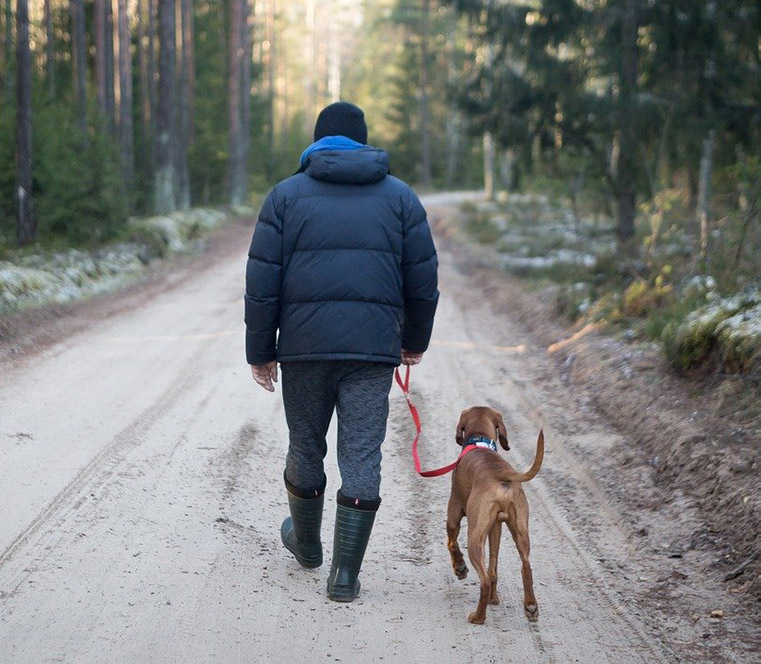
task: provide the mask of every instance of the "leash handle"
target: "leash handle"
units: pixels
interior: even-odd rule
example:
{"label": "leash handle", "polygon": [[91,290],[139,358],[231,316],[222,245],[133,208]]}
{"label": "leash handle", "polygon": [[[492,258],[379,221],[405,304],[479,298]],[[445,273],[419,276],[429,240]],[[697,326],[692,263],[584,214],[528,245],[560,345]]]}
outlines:
{"label": "leash handle", "polygon": [[472,449],[476,449],[477,445],[469,445],[464,448],[456,460],[452,463],[441,468],[423,471],[421,465],[417,449],[418,442],[422,431],[422,427],[420,417],[416,407],[411,400],[409,392],[410,378],[410,366],[406,364],[406,372],[403,380],[398,367],[395,371],[395,378],[405,397],[414,423],[416,428],[416,434],[412,446],[412,452],[413,460],[416,472],[423,477],[432,477],[441,476],[450,472],[456,467],[462,457]]}
{"label": "leash handle", "polygon": [[402,390],[408,401],[409,401],[409,395],[410,373],[410,365],[405,365],[405,369],[406,371],[404,380],[402,380],[400,372],[398,366],[395,370],[395,377],[397,382]]}

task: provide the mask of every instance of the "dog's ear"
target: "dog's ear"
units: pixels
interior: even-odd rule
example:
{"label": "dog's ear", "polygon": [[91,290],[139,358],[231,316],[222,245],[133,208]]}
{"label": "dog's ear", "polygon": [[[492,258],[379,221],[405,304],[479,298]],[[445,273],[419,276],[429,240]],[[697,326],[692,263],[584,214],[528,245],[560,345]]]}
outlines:
{"label": "dog's ear", "polygon": [[461,414],[457,425],[455,438],[458,445],[462,446],[464,442],[464,436],[466,421],[466,411],[463,411]]}
{"label": "dog's ear", "polygon": [[504,450],[509,451],[510,449],[505,426],[503,418],[501,414],[495,411],[494,412],[494,423],[497,430],[499,440],[500,444]]}

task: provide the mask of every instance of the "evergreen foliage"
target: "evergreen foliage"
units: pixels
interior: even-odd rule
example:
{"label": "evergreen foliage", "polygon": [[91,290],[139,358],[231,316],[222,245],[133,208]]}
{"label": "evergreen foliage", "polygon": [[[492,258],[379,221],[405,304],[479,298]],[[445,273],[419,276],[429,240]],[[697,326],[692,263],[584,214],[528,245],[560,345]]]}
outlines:
{"label": "evergreen foliage", "polygon": [[[85,62],[85,86],[81,85],[82,70],[75,72],[72,42],[75,23],[67,2],[53,3],[49,28],[41,15],[32,15],[32,66],[31,70],[33,147],[32,182],[35,216],[39,220],[37,239],[44,244],[97,244],[125,233],[127,216],[153,212],[156,147],[155,140],[159,44],[157,2],[121,3],[116,8],[128,13],[129,23],[122,18],[122,28],[130,38],[129,61],[121,66],[131,77],[131,122],[116,122],[122,109],[114,110],[114,74],[118,91],[118,15],[114,15],[102,42],[96,37],[96,8],[92,2],[84,2],[85,44],[89,54]],[[188,144],[191,197],[192,204],[218,204],[228,202],[227,164],[228,160],[228,53],[230,2],[193,1],[193,45],[187,51],[194,54],[194,125]],[[5,29],[10,0],[3,2],[2,56],[0,60],[0,96],[3,102],[0,117],[0,243],[10,246],[15,243],[16,185],[14,29]],[[257,173],[261,183],[270,161],[262,158],[261,131],[268,108],[250,89],[251,103],[250,133],[259,157],[248,156],[249,173]],[[104,81],[97,78],[96,64],[104,57],[108,68]],[[261,66],[252,70],[254,86],[261,74]],[[181,118],[176,108],[171,110],[173,126]],[[149,79],[142,84],[141,62]],[[140,33],[137,29],[136,11],[140,11]],[[53,66],[46,60],[49,43]],[[175,82],[176,104],[181,86]],[[98,51],[98,45],[115,53]]]}
{"label": "evergreen foliage", "polygon": [[705,211],[710,214],[710,182],[720,182],[728,195],[739,186],[731,171],[739,155],[758,152],[761,141],[761,53],[757,47],[761,28],[761,6],[752,0],[733,0],[729,2],[677,0],[545,0],[541,2],[458,0],[450,3],[468,17],[478,56],[461,73],[458,97],[461,107],[473,118],[472,131],[491,132],[502,149],[512,149],[520,155],[523,168],[536,175],[546,171],[559,178],[605,181],[611,198],[618,201],[620,240],[624,231],[627,197],[640,203],[651,200],[663,189],[682,187],[695,210],[701,188],[708,193]]}
{"label": "evergreen foliage", "polygon": [[[656,208],[667,192],[678,192],[702,236],[701,254],[710,251],[712,219],[739,216],[743,242],[752,235],[756,216],[743,214],[747,185],[738,166],[759,152],[761,132],[761,5],[751,0],[366,0],[360,2],[301,0],[195,0],[174,5],[192,9],[191,30],[178,30],[172,117],[161,114],[158,0],[113,3],[109,0],[85,1],[86,85],[74,58],[75,25],[68,2],[53,2],[49,21],[41,14],[41,3],[31,3],[33,190],[41,240],[92,241],[118,233],[129,216],[154,211],[157,167],[165,150],[179,153],[163,182],[180,181],[173,205],[197,204],[208,205],[231,201],[230,165],[246,163],[246,188],[265,189],[296,170],[299,153],[309,144],[316,111],[340,97],[365,108],[371,142],[390,151],[392,172],[416,185],[474,187],[483,182],[482,139],[487,133],[495,147],[503,189],[529,183],[561,183],[569,198],[595,197],[597,206],[619,216],[618,235],[622,247],[632,241],[634,212]],[[9,244],[14,236],[16,66],[12,0],[3,0],[0,76],[0,234]],[[241,75],[241,140],[232,145],[250,145],[247,161],[231,153],[231,64],[237,64],[231,33],[232,12],[256,11],[239,51],[251,68]],[[117,100],[120,64],[131,76],[131,122],[125,122]],[[158,118],[177,135],[159,148]],[[118,26],[129,28],[130,50],[119,49]],[[187,146],[187,179],[183,157],[177,145]],[[85,87],[87,116],[79,92]]]}

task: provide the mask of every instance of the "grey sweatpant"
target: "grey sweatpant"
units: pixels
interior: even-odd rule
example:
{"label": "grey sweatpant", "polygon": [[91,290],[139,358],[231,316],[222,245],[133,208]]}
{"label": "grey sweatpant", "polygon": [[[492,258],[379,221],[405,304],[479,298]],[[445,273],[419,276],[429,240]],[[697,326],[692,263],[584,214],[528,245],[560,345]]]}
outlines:
{"label": "grey sweatpant", "polygon": [[323,460],[327,453],[326,435],[334,410],[338,415],[337,456],[342,481],[341,492],[345,497],[371,500],[378,499],[381,479],[381,446],[385,436],[388,413],[388,397],[392,382],[394,366],[386,363],[332,360],[285,363],[281,365],[283,399],[289,432],[289,448],[286,460],[286,476],[289,482],[303,490],[320,486],[324,478]]}

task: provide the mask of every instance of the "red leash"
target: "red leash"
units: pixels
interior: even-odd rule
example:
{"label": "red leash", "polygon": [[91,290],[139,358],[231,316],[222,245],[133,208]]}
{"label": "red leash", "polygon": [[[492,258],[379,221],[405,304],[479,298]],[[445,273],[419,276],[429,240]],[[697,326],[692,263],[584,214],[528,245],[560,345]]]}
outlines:
{"label": "red leash", "polygon": [[469,445],[463,448],[457,459],[452,463],[441,468],[424,471],[421,469],[421,465],[417,450],[417,445],[422,429],[419,413],[410,398],[409,390],[410,376],[410,366],[406,365],[406,372],[404,380],[402,380],[398,367],[395,371],[395,377],[396,381],[402,390],[406,399],[412,418],[416,428],[416,434],[412,446],[412,453],[416,472],[424,477],[434,477],[443,475],[453,470],[465,454],[479,446],[475,445]]}

